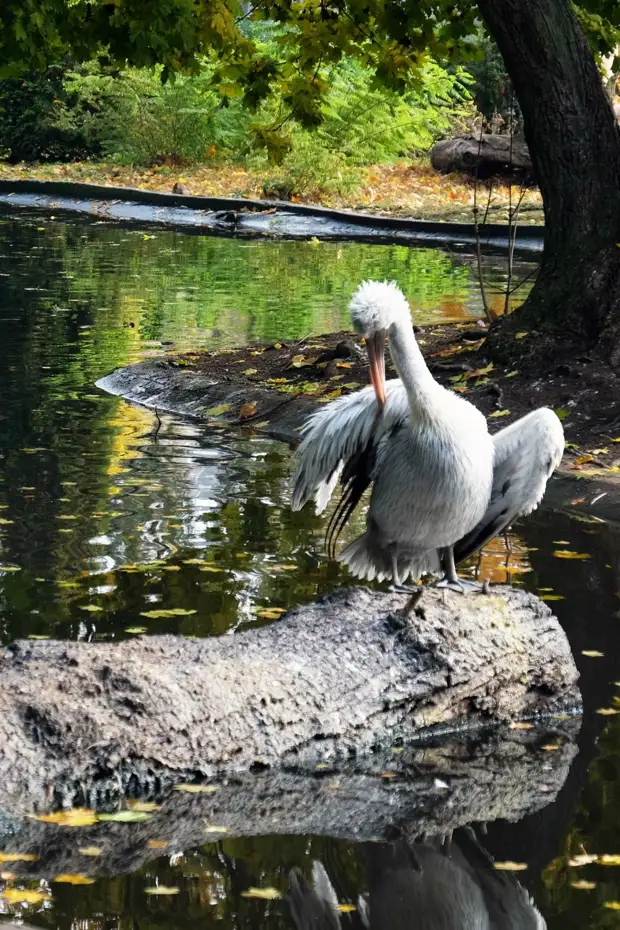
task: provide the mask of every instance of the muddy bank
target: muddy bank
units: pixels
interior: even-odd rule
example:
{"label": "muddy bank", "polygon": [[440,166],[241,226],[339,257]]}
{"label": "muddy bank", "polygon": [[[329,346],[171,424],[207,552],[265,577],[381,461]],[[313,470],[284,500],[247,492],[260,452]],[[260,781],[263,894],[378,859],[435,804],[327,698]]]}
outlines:
{"label": "muddy bank", "polygon": [[22,640],[0,653],[0,783],[4,810],[25,813],[55,804],[95,807],[114,794],[136,794],[185,778],[223,775],[281,765],[315,771],[317,764],[347,758],[399,739],[419,738],[441,728],[478,727],[578,708],[577,672],[565,634],[547,606],[534,596],[511,588],[494,588],[491,594],[468,597],[427,589],[420,604],[405,620],[400,614],[407,596],[358,589],[342,590],[316,603],[294,609],[279,622],[258,630],[200,641],[171,637],[145,637],[118,644]]}
{"label": "muddy bank", "polygon": [[[251,345],[238,350],[202,351],[166,356],[116,370],[97,383],[102,389],[150,408],[237,427],[243,425],[295,444],[299,439],[299,427],[316,406],[369,384],[366,354],[356,336],[344,332],[308,338],[300,342]],[[587,355],[541,372],[508,369],[488,361],[484,350],[485,325],[473,323],[417,327],[419,341],[433,375],[441,384],[461,393],[486,415],[492,433],[537,407],[550,406],[561,417],[568,445],[563,465],[568,474],[591,475],[597,469],[608,477],[620,472],[620,382],[615,372]],[[386,361],[388,378],[397,376],[388,354]],[[534,338],[534,334],[523,333],[523,339]]]}
{"label": "muddy bank", "polygon": [[[472,252],[477,240],[474,224],[417,220],[271,200],[207,197],[184,194],[170,194],[158,191],[61,181],[0,180],[0,203],[51,210],[84,213],[111,220],[162,224],[186,229],[207,230],[228,235],[260,237],[264,236],[303,239],[317,238],[395,244],[414,244],[454,248]],[[479,230],[480,245],[486,250],[504,252],[509,249],[511,232],[508,225],[488,223]],[[517,253],[539,255],[543,249],[544,229],[539,226],[520,226],[516,232],[515,249]]]}

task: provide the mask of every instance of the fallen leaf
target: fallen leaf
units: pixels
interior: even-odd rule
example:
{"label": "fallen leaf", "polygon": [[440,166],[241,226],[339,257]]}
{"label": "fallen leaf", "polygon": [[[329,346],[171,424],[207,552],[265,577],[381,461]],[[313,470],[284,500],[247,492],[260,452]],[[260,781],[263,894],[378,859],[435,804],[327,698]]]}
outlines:
{"label": "fallen leaf", "polygon": [[204,565],[199,570],[203,572],[215,573],[219,573],[224,571],[224,569],[216,566]]}
{"label": "fallen leaf", "polygon": [[593,461],[594,457],[593,455],[584,455],[577,457],[574,461],[571,466],[572,467],[578,466]]}
{"label": "fallen leaf", "polygon": [[157,886],[147,887],[144,890],[145,894],[152,895],[174,895],[179,894],[180,890],[178,886],[168,886],[161,885]]}
{"label": "fallen leaf", "polygon": [[572,505],[576,505],[585,502],[585,497],[581,497],[583,498],[579,498],[571,500],[570,503]]}
{"label": "fallen leaf", "polygon": [[253,368],[248,368],[242,372],[243,375],[248,376],[254,375],[257,374],[257,369]]}
{"label": "fallen leaf", "polygon": [[338,368],[347,369],[351,369],[352,367],[352,363],[339,361],[338,363],[337,361],[335,367]]}
{"label": "fallen leaf", "polygon": [[171,608],[169,609],[158,609],[140,612],[140,615],[149,618],[163,618],[192,615],[197,613],[197,609]]}
{"label": "fallen leaf", "polygon": [[95,846],[86,846],[78,849],[79,853],[85,856],[94,857],[99,857],[102,853],[102,848]]}
{"label": "fallen leaf", "polygon": [[130,799],[127,803],[130,810],[149,813],[161,810],[161,805],[153,802]]}
{"label": "fallen leaf", "polygon": [[570,414],[570,410],[563,408],[556,408],[554,411],[560,420],[566,419]]}
{"label": "fallen leaf", "polygon": [[354,390],[360,387],[360,383],[358,382],[349,382],[343,384],[343,387],[350,390]]}
{"label": "fallen leaf", "polygon": [[509,729],[514,730],[529,730],[534,728],[533,724],[525,722],[514,722],[509,725]]}
{"label": "fallen leaf", "polygon": [[70,884],[75,885],[89,885],[94,883],[95,879],[82,874],[77,874],[63,873],[52,879],[53,882]]}
{"label": "fallen leaf", "polygon": [[591,890],[596,887],[596,883],[594,882],[583,880],[578,880],[570,883],[571,887],[577,890]]}
{"label": "fallen leaf", "polygon": [[302,354],[299,354],[292,357],[290,364],[292,367],[299,368],[310,366],[314,365],[318,360],[318,356],[306,357]]}
{"label": "fallen leaf", "polygon": [[554,594],[548,594],[550,595],[545,595],[540,598],[546,602],[550,602],[557,601],[565,599],[565,596]]}
{"label": "fallen leaf", "polygon": [[525,871],[528,867],[527,863],[510,861],[505,861],[503,862],[495,862],[493,867],[497,870],[510,871]]}
{"label": "fallen leaf", "polygon": [[341,913],[354,913],[357,909],[355,905],[349,903],[337,904],[337,910]]}
{"label": "fallen leaf", "polygon": [[205,824],[205,831],[209,833],[224,834],[229,832],[229,827],[220,825]]}
{"label": "fallen leaf", "polygon": [[0,852],[0,863],[23,861],[31,862],[38,861],[38,855],[30,853],[8,853]]}
{"label": "fallen leaf", "polygon": [[151,815],[142,811],[124,810],[109,814],[102,813],[97,815],[98,822],[118,822],[127,823],[148,821],[152,819]]}
{"label": "fallen leaf", "polygon": [[185,783],[181,783],[174,786],[174,790],[189,793],[214,793],[219,790],[219,786]]}
{"label": "fallen leaf", "polygon": [[603,906],[608,909],[618,911],[620,911],[620,901],[606,901]]}
{"label": "fallen leaf", "polygon": [[257,611],[256,614],[258,617],[270,619],[277,619],[285,612],[285,608],[279,608],[276,607],[272,608],[267,608]]}
{"label": "fallen leaf", "polygon": [[148,632],[148,627],[130,627],[125,629],[126,633],[138,635]]}
{"label": "fallen leaf", "polygon": [[208,416],[218,417],[226,413],[230,410],[230,404],[221,404],[205,410]]}
{"label": "fallen leaf", "polygon": [[558,744],[545,744],[540,747],[542,750],[547,751],[555,751],[561,748],[562,744],[560,743],[556,743]]}
{"label": "fallen leaf", "polygon": [[515,339],[520,340],[526,337],[530,333],[527,331],[520,331],[515,334]]}
{"label": "fallen leaf", "polygon": [[580,553],[569,550],[557,550],[553,552],[553,556],[561,559],[584,560],[588,559],[591,557],[589,553]]}
{"label": "fallen leaf", "polygon": [[43,892],[23,889],[7,888],[2,893],[2,897],[10,903],[18,903],[37,904],[50,899],[50,895]]}
{"label": "fallen leaf", "polygon": [[100,612],[104,611],[104,608],[100,606],[92,604],[86,605],[80,605],[80,609],[86,611],[94,613],[96,612]]}
{"label": "fallen leaf", "polygon": [[69,809],[50,814],[38,815],[30,815],[31,819],[46,823],[50,823],[62,826],[75,827],[89,826],[97,823],[97,815],[95,811],[90,809],[85,809],[78,808],[74,809]]}
{"label": "fallen leaf", "polygon": [[512,412],[506,408],[502,410],[497,410],[490,414],[488,418],[497,418],[504,417],[510,414]]}
{"label": "fallen leaf", "polygon": [[620,866],[620,855],[614,854],[603,854],[599,856],[598,861],[600,864],[608,866]]}
{"label": "fallen leaf", "polygon": [[268,900],[272,900],[281,898],[281,892],[275,888],[271,887],[261,888],[250,887],[247,891],[240,892],[242,897]]}
{"label": "fallen leaf", "polygon": [[255,415],[257,411],[257,402],[245,402],[241,407],[238,414],[238,419],[242,420],[246,419]]}
{"label": "fallen leaf", "polygon": [[607,716],[617,715],[620,711],[617,709],[609,707],[602,708],[597,708],[596,713],[600,715]]}
{"label": "fallen leaf", "polygon": [[584,854],[579,854],[573,857],[569,858],[568,865],[572,867],[579,867],[591,864],[598,860],[598,855],[592,854],[582,853]]}
{"label": "fallen leaf", "polygon": [[581,654],[587,657],[604,657],[604,653],[596,650],[582,650]]}
{"label": "fallen leaf", "polygon": [[149,839],[147,843],[148,848],[157,849],[162,849],[168,847],[168,842],[163,840]]}

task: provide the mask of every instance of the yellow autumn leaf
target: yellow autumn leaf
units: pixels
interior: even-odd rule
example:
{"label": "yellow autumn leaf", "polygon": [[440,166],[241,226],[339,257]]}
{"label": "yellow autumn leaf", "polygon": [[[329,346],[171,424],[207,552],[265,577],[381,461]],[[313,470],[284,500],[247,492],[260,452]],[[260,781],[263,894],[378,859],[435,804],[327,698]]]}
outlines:
{"label": "yellow autumn leaf", "polygon": [[514,730],[529,730],[534,728],[533,724],[525,722],[514,722],[509,725],[509,729]]}
{"label": "yellow autumn leaf", "polygon": [[12,853],[0,852],[0,863],[23,861],[30,862],[38,861],[38,857],[36,854],[28,853]]}
{"label": "yellow autumn leaf", "polygon": [[299,354],[292,357],[290,364],[293,367],[298,368],[310,366],[314,365],[318,360],[318,356],[306,357],[302,354]]}
{"label": "yellow autumn leaf", "polygon": [[593,863],[598,860],[598,855],[592,854],[582,853],[584,854],[579,854],[573,857],[569,858],[568,865],[572,867],[579,867]]}
{"label": "yellow autumn leaf", "polygon": [[285,612],[285,608],[277,608],[267,608],[260,610],[256,611],[256,616],[267,619],[278,619]]}
{"label": "yellow autumn leaf", "polygon": [[75,885],[89,885],[94,883],[95,879],[83,874],[76,874],[64,873],[55,877],[53,881],[57,883],[63,883]]}
{"label": "yellow autumn leaf", "polygon": [[281,892],[275,888],[271,887],[259,888],[251,887],[247,890],[240,893],[242,897],[268,900],[272,900],[281,898]]}
{"label": "yellow autumn leaf", "polygon": [[253,368],[248,368],[242,372],[243,375],[248,376],[254,375],[257,374],[257,369]]}
{"label": "yellow autumn leaf", "polygon": [[170,886],[161,885],[157,886],[147,887],[144,890],[147,895],[155,895],[166,896],[179,894],[180,890],[178,886]]}
{"label": "yellow autumn leaf", "polygon": [[602,708],[598,708],[596,711],[597,714],[604,716],[608,716],[617,715],[620,711],[617,709],[609,707]]}
{"label": "yellow autumn leaf", "polygon": [[220,573],[224,571],[224,569],[216,566],[208,565],[203,565],[200,569],[201,572],[214,573]]}
{"label": "yellow autumn leaf", "polygon": [[581,553],[575,552],[571,550],[556,550],[552,552],[554,557],[562,559],[583,560],[589,559],[591,557],[589,553]]}
{"label": "yellow autumn leaf", "polygon": [[222,825],[205,824],[205,830],[209,833],[224,834],[229,832],[229,827]]}
{"label": "yellow autumn leaf", "polygon": [[348,903],[337,904],[337,910],[341,913],[354,913],[357,909],[355,905]]}
{"label": "yellow autumn leaf", "polygon": [[605,653],[595,650],[582,650],[581,654],[587,657],[603,657]]}
{"label": "yellow autumn leaf", "polygon": [[602,865],[611,866],[620,866],[620,855],[616,854],[603,854],[599,856],[598,862]]}
{"label": "yellow autumn leaf", "polygon": [[205,410],[208,416],[218,417],[226,413],[230,410],[230,404],[221,404]]}
{"label": "yellow autumn leaf", "polygon": [[620,911],[620,902],[618,901],[606,901],[603,906],[608,909],[618,911]]}
{"label": "yellow autumn leaf", "polygon": [[29,904],[37,904],[49,900],[51,896],[45,892],[24,889],[8,888],[1,893],[3,898],[12,904],[22,903]]}
{"label": "yellow autumn leaf", "polygon": [[94,810],[88,809],[77,808],[75,809],[69,809],[50,814],[40,815],[30,815],[31,819],[47,823],[70,827],[81,827],[94,825],[97,821],[97,815]]}
{"label": "yellow autumn leaf", "polygon": [[218,791],[220,787],[213,785],[206,785],[186,783],[181,783],[174,786],[175,791],[198,794],[199,793],[214,793]]}
{"label": "yellow autumn leaf", "polygon": [[583,880],[578,880],[570,883],[571,887],[577,890],[591,890],[596,887],[596,883],[594,882]]}
{"label": "yellow autumn leaf", "polygon": [[502,862],[495,862],[493,867],[497,870],[506,871],[525,871],[528,867],[527,863],[510,861],[504,861]]}
{"label": "yellow autumn leaf", "polygon": [[99,857],[102,853],[102,848],[95,846],[89,846],[85,847],[78,848],[79,854],[90,857]]}
{"label": "yellow autumn leaf", "polygon": [[488,418],[497,418],[504,417],[510,415],[511,411],[507,409],[503,409],[501,410],[497,410],[490,414]]}
{"label": "yellow autumn leaf", "polygon": [[129,810],[148,813],[160,811],[162,806],[154,802],[143,801],[131,799],[127,802]]}
{"label": "yellow autumn leaf", "polygon": [[166,848],[168,844],[167,841],[161,840],[150,839],[147,843],[148,848],[155,849],[161,849]]}
{"label": "yellow autumn leaf", "polygon": [[520,340],[526,337],[530,333],[527,331],[520,331],[515,334],[515,339]]}

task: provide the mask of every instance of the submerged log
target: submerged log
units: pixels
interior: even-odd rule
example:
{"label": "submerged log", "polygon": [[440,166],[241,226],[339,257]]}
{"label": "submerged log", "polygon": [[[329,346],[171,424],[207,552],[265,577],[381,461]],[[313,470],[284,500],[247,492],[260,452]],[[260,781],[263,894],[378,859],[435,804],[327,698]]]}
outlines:
{"label": "submerged log", "polygon": [[489,595],[464,596],[428,589],[407,619],[401,613],[408,597],[359,589],[344,590],[290,612],[278,622],[260,629],[201,641],[169,636],[138,638],[124,643],[18,642],[0,652],[0,807],[7,812],[28,812],[55,804],[95,806],[110,793],[142,793],[194,776],[216,777],[274,766],[315,771],[317,765],[449,728],[482,726],[573,709],[578,705],[577,673],[567,639],[548,607],[530,593],[499,587]]}
{"label": "submerged log", "polygon": [[532,177],[532,163],[525,140],[504,135],[486,134],[469,134],[464,136],[438,142],[430,151],[431,165],[437,170],[443,172],[456,172],[475,173],[478,177],[485,178],[495,174],[518,173]]}

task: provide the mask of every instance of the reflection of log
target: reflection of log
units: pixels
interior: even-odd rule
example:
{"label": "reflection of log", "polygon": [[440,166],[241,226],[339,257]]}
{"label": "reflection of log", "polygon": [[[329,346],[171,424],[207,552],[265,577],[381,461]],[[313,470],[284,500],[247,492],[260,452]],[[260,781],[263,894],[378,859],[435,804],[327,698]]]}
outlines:
{"label": "reflection of log", "polygon": [[7,810],[31,810],[51,803],[96,805],[112,793],[148,791],[158,780],[178,781],[178,773],[212,775],[277,764],[308,764],[340,754],[351,754],[434,726],[483,725],[575,705],[577,674],[566,637],[547,606],[530,594],[500,587],[490,595],[463,596],[429,589],[407,623],[393,613],[405,605],[407,597],[353,588],[291,612],[277,624],[240,634],[200,641],[169,637],[148,637],[117,644],[21,642],[0,652],[0,806]]}
{"label": "reflection of log", "polygon": [[[1,829],[3,853],[26,852],[38,856],[38,860],[11,862],[11,871],[20,876],[50,878],[60,873],[117,874],[135,871],[166,850],[183,850],[228,837],[272,834],[322,835],[375,844],[397,836],[409,842],[421,834],[442,836],[471,821],[518,819],[551,803],[564,783],[576,749],[573,740],[579,721],[559,721],[552,730],[494,732],[481,739],[454,738],[423,747],[407,746],[397,754],[388,749],[326,769],[302,773],[292,771],[243,773],[220,780],[214,793],[200,794],[173,793],[149,821],[130,823],[102,823],[80,828],[78,843],[75,830],[30,819],[17,820]],[[84,857],[79,848],[94,846],[102,852],[95,858]],[[540,748],[551,743],[559,746],[553,753]]]}
{"label": "reflection of log", "polygon": [[480,135],[470,134],[464,136],[438,142],[430,151],[431,165],[437,170],[443,172],[455,172],[476,173],[483,178],[497,174],[519,172],[529,176],[532,172],[532,164],[528,149],[524,140],[508,136],[487,134]]}

